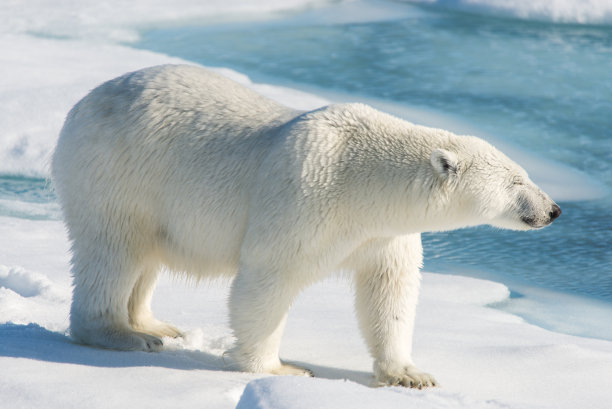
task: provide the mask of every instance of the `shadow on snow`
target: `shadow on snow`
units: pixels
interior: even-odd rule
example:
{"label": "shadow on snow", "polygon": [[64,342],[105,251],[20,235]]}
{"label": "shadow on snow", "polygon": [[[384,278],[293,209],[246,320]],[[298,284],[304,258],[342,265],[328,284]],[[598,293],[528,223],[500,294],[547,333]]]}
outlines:
{"label": "shadow on snow", "polygon": [[[0,357],[23,358],[51,362],[111,368],[148,366],[184,370],[198,370],[231,371],[231,364],[224,361],[222,357],[202,351],[188,350],[165,350],[161,352],[119,351],[91,347],[78,344],[66,335],[48,330],[36,324],[21,325],[10,323],[0,324]],[[370,386],[373,378],[371,373],[329,367],[300,362],[292,362],[301,366],[309,368],[317,378],[338,379],[344,379]]]}
{"label": "shadow on snow", "polygon": [[152,366],[186,370],[225,370],[225,365],[221,357],[201,351],[179,350],[168,350],[158,353],[152,353],[140,351],[118,351],[91,347],[77,344],[69,337],[63,334],[50,331],[36,324],[21,325],[7,323],[0,325],[0,356],[32,359],[51,362],[103,367],[123,367]]}

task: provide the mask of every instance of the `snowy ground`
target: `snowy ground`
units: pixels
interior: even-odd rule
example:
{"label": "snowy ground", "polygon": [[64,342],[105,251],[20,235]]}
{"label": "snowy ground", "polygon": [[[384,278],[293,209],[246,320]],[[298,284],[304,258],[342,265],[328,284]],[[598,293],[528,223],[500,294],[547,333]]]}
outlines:
{"label": "snowy ground", "polygon": [[[418,365],[436,376],[442,388],[420,391],[392,388],[371,389],[371,361],[360,338],[353,313],[350,283],[334,278],[306,290],[296,302],[289,319],[281,354],[283,358],[311,368],[317,378],[280,378],[226,371],[223,353],[233,342],[227,323],[226,302],[228,283],[202,284],[198,287],[166,276],[160,281],[153,307],[158,316],[186,330],[186,339],[168,340],[162,353],[119,352],[96,349],[73,344],[67,336],[70,289],[68,245],[61,222],[0,217],[0,408],[131,408],[135,407],[218,408],[390,408],[608,408],[612,397],[612,342],[561,335],[527,324],[518,317],[485,306],[508,298],[509,290],[501,284],[455,276],[425,274],[416,332],[414,357]],[[155,64],[180,61],[117,44],[138,35],[131,27],[160,21],[250,14],[280,10],[317,2],[267,0],[264,7],[250,8],[237,1],[207,2],[188,0],[174,1],[172,10],[161,2],[132,1],[124,10],[118,1],[8,1],[0,5],[3,22],[0,32],[0,172],[47,176],[49,156],[66,113],[86,92],[100,82],[127,71]],[[250,83],[245,76],[223,69],[226,74],[296,108],[311,108],[326,103],[321,98],[278,87]],[[27,213],[53,216],[58,210],[51,205],[23,210]],[[23,204],[1,202],[1,206],[19,206]]]}
{"label": "snowy ground", "polygon": [[68,266],[68,246],[61,222],[0,218],[0,408],[106,408],[141,407],[272,408],[455,408],[608,408],[611,397],[612,342],[561,335],[527,324],[518,317],[485,306],[506,299],[510,291],[501,284],[468,278],[425,273],[417,323],[414,356],[418,365],[435,375],[443,387],[423,391],[389,388],[371,389],[371,362],[360,336],[353,313],[350,283],[336,277],[314,286],[302,294],[291,311],[281,353],[285,359],[313,369],[316,379],[272,377],[227,371],[222,354],[232,343],[226,312],[227,282],[195,285],[165,276],[159,284],[153,307],[158,316],[177,325],[187,333],[185,339],[168,339],[162,353],[120,352],[96,349],[74,344],[66,335],[70,297]]}

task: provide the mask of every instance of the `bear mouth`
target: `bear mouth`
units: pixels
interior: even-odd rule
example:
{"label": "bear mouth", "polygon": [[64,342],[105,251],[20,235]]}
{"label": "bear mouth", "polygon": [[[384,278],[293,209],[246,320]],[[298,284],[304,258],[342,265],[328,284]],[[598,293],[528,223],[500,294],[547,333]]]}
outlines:
{"label": "bear mouth", "polygon": [[534,217],[524,216],[522,216],[520,220],[531,228],[535,229],[539,229],[548,226],[552,221],[552,220],[544,222],[538,220]]}

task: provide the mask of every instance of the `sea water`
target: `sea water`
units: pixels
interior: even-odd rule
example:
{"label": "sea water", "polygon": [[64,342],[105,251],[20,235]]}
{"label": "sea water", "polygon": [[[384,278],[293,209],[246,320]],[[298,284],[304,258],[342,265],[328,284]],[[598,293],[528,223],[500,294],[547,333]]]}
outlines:
{"label": "sea water", "polygon": [[[503,281],[513,289],[513,301],[504,307],[528,317],[536,323],[569,332],[612,338],[611,333],[591,330],[609,321],[610,303],[595,320],[575,330],[558,325],[573,313],[553,305],[566,299],[557,294],[579,295],[612,303],[612,196],[612,114],[612,25],[558,23],[498,16],[487,13],[473,13],[436,6],[380,1],[363,1],[295,11],[256,21],[246,19],[240,22],[186,22],[169,26],[149,25],[141,30],[140,40],[129,46],[168,54],[206,65],[234,68],[258,81],[286,85],[342,99],[379,102],[399,114],[408,106],[431,116],[407,115],[411,121],[445,128],[449,118],[457,118],[475,133],[516,154],[538,184],[556,186],[551,192],[563,209],[563,215],[549,228],[528,232],[512,232],[483,227],[423,235],[426,270],[469,275]],[[60,219],[58,204],[47,180],[18,174],[0,177],[0,214],[33,219]],[[554,306],[555,314],[545,313],[543,304]]]}

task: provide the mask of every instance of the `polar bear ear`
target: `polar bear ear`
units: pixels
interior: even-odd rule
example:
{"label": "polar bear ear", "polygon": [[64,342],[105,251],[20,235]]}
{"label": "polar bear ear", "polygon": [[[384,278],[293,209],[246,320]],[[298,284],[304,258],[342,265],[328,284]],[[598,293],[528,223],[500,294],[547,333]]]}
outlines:
{"label": "polar bear ear", "polygon": [[458,165],[458,159],[456,154],[452,152],[442,149],[436,149],[432,151],[430,158],[431,163],[434,169],[439,176],[446,178],[451,175],[455,175],[457,173]]}

